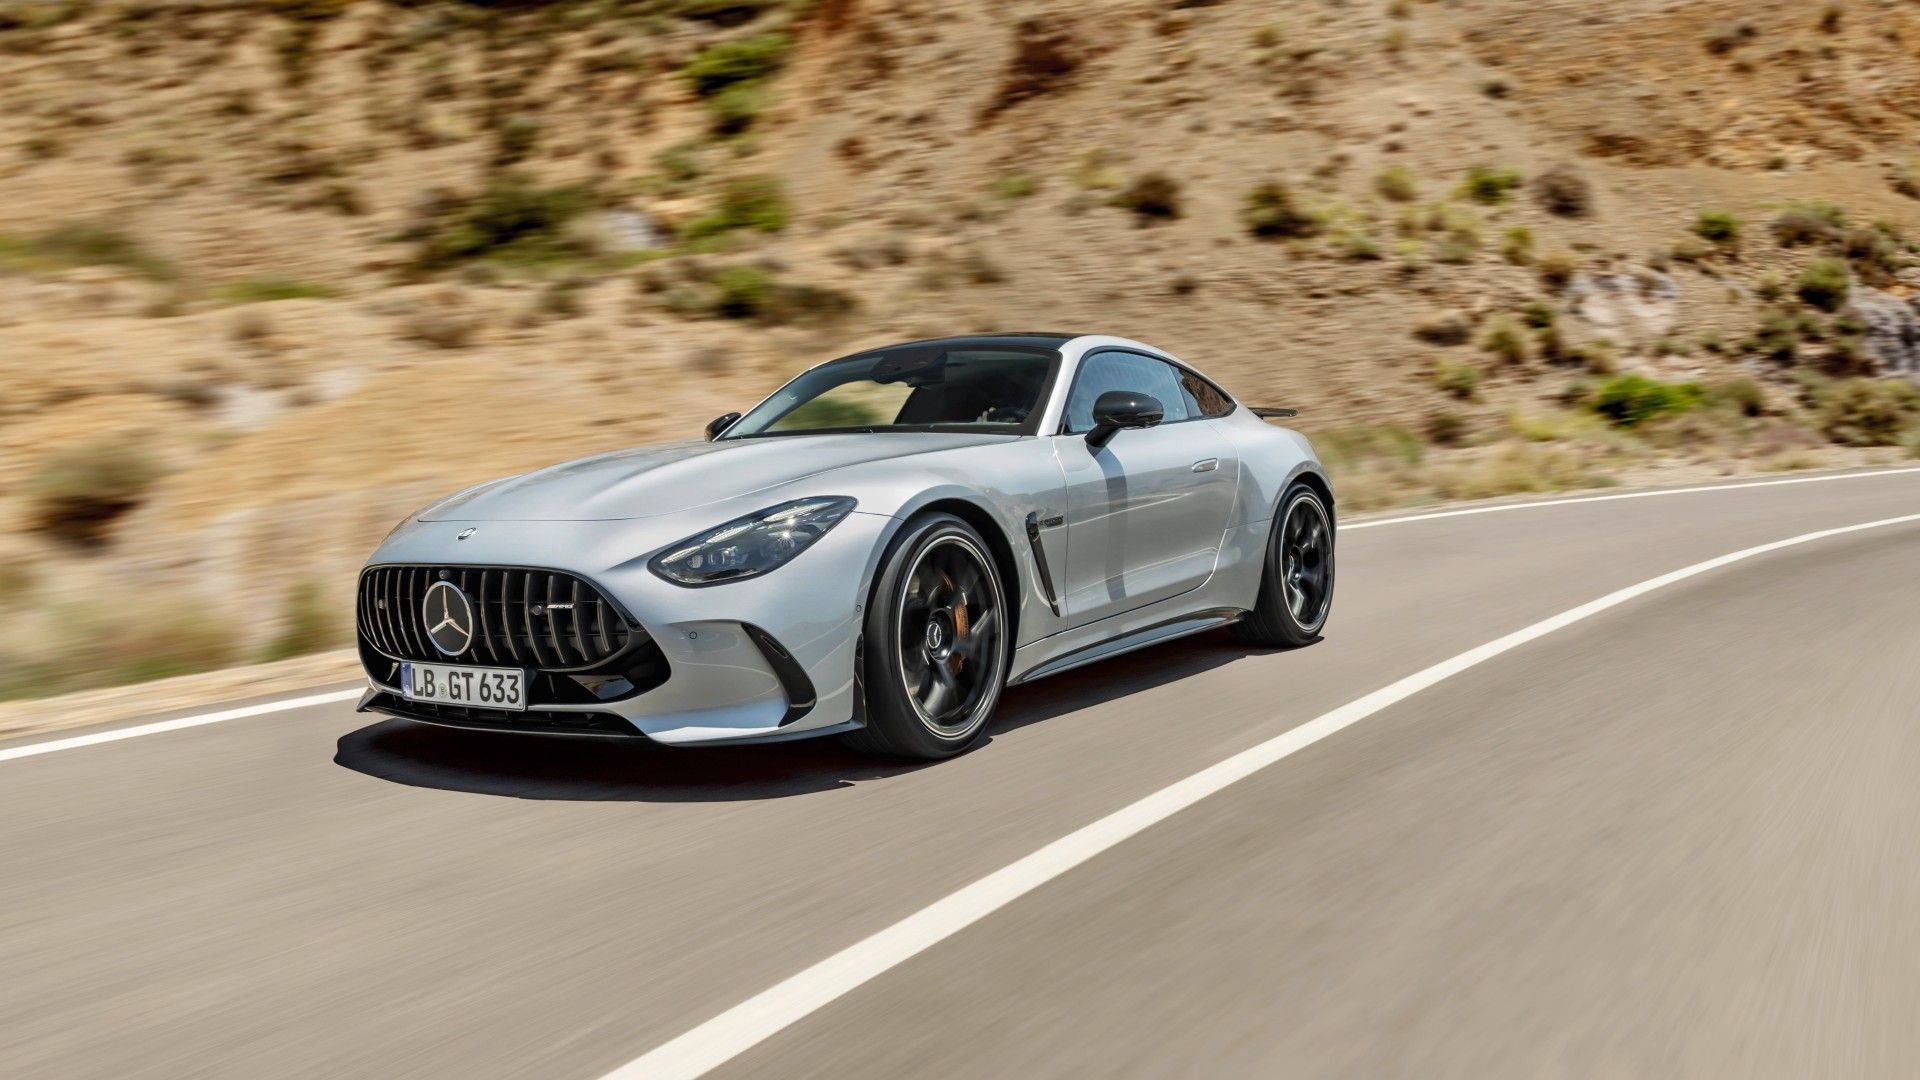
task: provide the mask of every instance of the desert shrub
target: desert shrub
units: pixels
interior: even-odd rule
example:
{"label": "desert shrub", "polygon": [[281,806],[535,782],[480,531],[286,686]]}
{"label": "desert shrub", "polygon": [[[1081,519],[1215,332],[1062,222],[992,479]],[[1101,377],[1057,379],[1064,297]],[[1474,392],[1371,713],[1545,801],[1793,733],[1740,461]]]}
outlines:
{"label": "desert shrub", "polygon": [[1481,347],[1505,364],[1525,364],[1531,357],[1531,343],[1523,325],[1516,319],[1510,316],[1501,316],[1491,322],[1481,340]]}
{"label": "desert shrub", "polygon": [[1399,425],[1384,424],[1358,426],[1314,433],[1312,437],[1317,452],[1330,469],[1349,468],[1369,462],[1386,462],[1410,465],[1420,463],[1425,458],[1425,442],[1416,433]]}
{"label": "desert shrub", "polygon": [[1706,49],[1714,55],[1725,55],[1758,37],[1758,30],[1752,23],[1742,21],[1722,25],[1706,40]]}
{"label": "desert shrub", "polygon": [[1295,238],[1317,235],[1321,230],[1321,223],[1316,217],[1299,207],[1289,187],[1280,182],[1267,182],[1253,188],[1244,195],[1240,218],[1252,235],[1265,239]]}
{"label": "desert shrub", "polygon": [[686,64],[681,73],[697,95],[711,97],[732,86],[769,77],[783,68],[792,43],[785,33],[770,32],[712,45],[700,51]]}
{"label": "desert shrub", "polygon": [[1738,245],[1741,233],[1741,223],[1739,218],[1731,212],[1722,210],[1708,210],[1699,213],[1691,229],[1695,235],[1721,248],[1731,248]]}
{"label": "desert shrub", "polygon": [[64,542],[90,546],[103,542],[113,521],[136,506],[162,474],[158,463],[136,447],[116,442],[97,442],[78,445],[49,457],[27,484],[35,527]]}
{"label": "desert shrub", "polygon": [[30,237],[0,236],[0,266],[26,271],[41,271],[105,265],[118,266],[154,280],[165,281],[177,277],[177,272],[170,264],[147,251],[136,239],[116,227],[94,222],[72,222],[54,226]]}
{"label": "desert shrub", "polygon": [[1037,181],[1032,174],[1025,172],[1014,172],[996,178],[989,187],[994,197],[1005,200],[1013,200],[1026,198],[1034,194],[1037,189]]}
{"label": "desert shrub", "polygon": [[1754,379],[1743,377],[1732,377],[1708,384],[1704,391],[1704,399],[1707,404],[1729,410],[1748,417],[1758,417],[1764,412],[1765,396],[1761,387]]}
{"label": "desert shrub", "polygon": [[1549,302],[1535,300],[1523,305],[1518,311],[1522,320],[1528,327],[1536,329],[1547,329],[1556,325],[1558,318],[1557,309]]}
{"label": "desert shrub", "polygon": [[1534,237],[1532,230],[1523,226],[1515,226],[1507,229],[1504,234],[1501,249],[1501,256],[1507,263],[1518,266],[1528,265],[1533,261]]}
{"label": "desert shrub", "polygon": [[786,0],[673,0],[665,6],[668,12],[681,18],[709,22],[725,26],[739,25],[751,21],[767,11],[780,8]]}
{"label": "desert shrub", "polygon": [[1408,203],[1417,200],[1419,195],[1417,184],[1411,171],[1403,166],[1394,166],[1384,170],[1376,176],[1374,183],[1375,190],[1382,197],[1394,202]]}
{"label": "desert shrub", "polygon": [[1885,446],[1901,444],[1920,420],[1920,390],[1902,379],[1853,378],[1833,382],[1817,390],[1815,402],[1822,432],[1835,442],[1856,446]]}
{"label": "desert shrub", "polygon": [[669,303],[686,314],[698,314],[775,324],[832,318],[850,312],[858,306],[855,297],[842,291],[812,284],[782,282],[771,272],[758,266],[733,266],[717,270]]}
{"label": "desert shrub", "polygon": [[285,600],[279,630],[260,653],[258,660],[271,662],[316,652],[342,644],[349,640],[348,624],[325,606],[323,590],[318,583],[310,581],[295,587]]}
{"label": "desert shrub", "polygon": [[1114,205],[1132,211],[1142,224],[1181,217],[1180,188],[1179,182],[1161,172],[1154,171],[1143,174],[1135,179],[1113,199]]}
{"label": "desert shrub", "polygon": [[537,264],[587,254],[567,233],[567,224],[592,205],[592,197],[585,189],[574,187],[541,187],[521,173],[505,172],[493,174],[479,194],[469,198],[442,196],[434,200],[423,214],[424,220],[403,235],[418,242],[416,265],[429,273],[480,259],[523,264]]}
{"label": "desert shrub", "polygon": [[738,230],[776,232],[785,229],[789,218],[789,208],[779,181],[775,176],[757,174],[732,179],[723,186],[717,205],[712,211],[683,223],[679,231],[683,240],[696,240]]}
{"label": "desert shrub", "polygon": [[1431,414],[1426,419],[1423,426],[1423,435],[1434,445],[1451,447],[1461,445],[1470,434],[1471,426],[1467,418],[1456,412],[1444,411]]}
{"label": "desert shrub", "polygon": [[1889,170],[1888,179],[1889,185],[1896,193],[1911,199],[1920,199],[1920,165],[1911,159],[1896,164]]}
{"label": "desert shrub", "polygon": [[1418,339],[1435,345],[1450,346],[1463,344],[1470,339],[1474,326],[1472,319],[1463,312],[1455,310],[1447,310],[1425,317],[1414,325],[1412,333]]}
{"label": "desert shrub", "polygon": [[771,94],[764,82],[756,80],[732,85],[706,99],[712,121],[711,126],[714,133],[722,135],[738,134],[751,128],[771,102]]}
{"label": "desert shrub", "polygon": [[1595,390],[1592,399],[1592,409],[1617,426],[1632,427],[1662,415],[1687,411],[1699,405],[1705,397],[1702,389],[1694,383],[1665,383],[1639,374],[1629,373],[1610,377]]}
{"label": "desert shrub", "polygon": [[1523,493],[1538,493],[1603,486],[1611,481],[1591,472],[1587,456],[1574,447],[1509,442],[1474,460],[1455,463],[1438,470],[1433,479],[1434,491],[1442,497],[1452,499],[1483,499]]}
{"label": "desert shrub", "polygon": [[232,621],[211,611],[203,597],[149,594],[105,608],[98,605],[64,604],[52,613],[35,650],[0,655],[0,698],[39,697],[95,687],[121,685],[227,667],[242,657]]}
{"label": "desert shrub", "polygon": [[327,299],[338,295],[338,289],[324,283],[269,277],[243,279],[223,284],[214,290],[214,296],[223,302],[241,304],[297,299]]}
{"label": "desert shrub", "polygon": [[1466,400],[1474,398],[1482,378],[1482,372],[1476,365],[1436,361],[1430,378],[1435,388],[1456,398]]}
{"label": "desert shrub", "polygon": [[711,282],[719,290],[713,305],[713,313],[728,318],[744,319],[761,317],[772,307],[775,283],[771,273],[757,267],[740,266],[721,269],[712,275]]}
{"label": "desert shrub", "polygon": [[1844,209],[1833,203],[1813,201],[1790,204],[1776,215],[1770,227],[1779,245],[1787,248],[1834,243],[1841,237],[1847,225],[1847,217]]}
{"label": "desert shrub", "polygon": [[786,33],[770,32],[710,46],[694,56],[683,69],[682,75],[708,106],[714,131],[721,134],[736,134],[750,128],[767,106],[770,96],[765,81],[784,66],[792,43]]}
{"label": "desert shrub", "polygon": [[1618,350],[1612,341],[1605,339],[1597,339],[1564,349],[1566,361],[1579,366],[1596,375],[1610,375],[1617,371],[1619,363]]}
{"label": "desert shrub", "polygon": [[460,349],[470,344],[479,327],[475,319],[459,313],[429,309],[417,309],[407,314],[400,327],[400,334],[403,338],[442,349]]}
{"label": "desert shrub", "polygon": [[542,126],[539,118],[529,115],[513,115],[502,119],[494,130],[495,142],[492,163],[496,168],[518,163],[528,157],[538,144],[542,131]]}
{"label": "desert shrub", "polygon": [[1470,168],[1459,189],[1460,196],[1485,205],[1495,205],[1505,202],[1510,192],[1521,185],[1523,179],[1519,171],[1476,164]]}
{"label": "desert shrub", "polygon": [[1593,200],[1591,183],[1574,165],[1561,163],[1550,167],[1538,176],[1533,183],[1533,193],[1537,202],[1550,213],[1566,217],[1583,217],[1591,213]]}
{"label": "desert shrub", "polygon": [[1579,270],[1579,258],[1571,251],[1562,250],[1548,253],[1536,259],[1535,266],[1543,284],[1555,292],[1565,290]]}
{"label": "desert shrub", "polygon": [[1851,291],[1851,273],[1846,263],[1836,259],[1823,259],[1814,263],[1803,272],[1797,283],[1796,293],[1803,302],[1824,311],[1835,311],[1846,303]]}

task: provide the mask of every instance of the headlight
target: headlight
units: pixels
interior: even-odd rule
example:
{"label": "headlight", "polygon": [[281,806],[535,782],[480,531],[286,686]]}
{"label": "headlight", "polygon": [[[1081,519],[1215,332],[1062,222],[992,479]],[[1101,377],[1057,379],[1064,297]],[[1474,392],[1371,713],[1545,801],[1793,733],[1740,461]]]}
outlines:
{"label": "headlight", "polygon": [[682,586],[711,585],[754,577],[776,569],[808,548],[853,510],[857,501],[847,497],[822,497],[785,503],[748,515],[671,545],[648,564],[655,574]]}

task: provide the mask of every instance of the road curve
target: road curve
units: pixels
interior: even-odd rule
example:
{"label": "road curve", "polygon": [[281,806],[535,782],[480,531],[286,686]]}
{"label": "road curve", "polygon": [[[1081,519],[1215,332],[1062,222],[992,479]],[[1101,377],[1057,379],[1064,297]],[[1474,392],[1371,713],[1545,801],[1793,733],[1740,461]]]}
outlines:
{"label": "road curve", "polygon": [[[466,735],[361,718],[334,702],[0,762],[0,1076],[599,1076],[1091,822],[1420,670],[1612,592],[1702,561],[1807,533],[1920,513],[1920,474],[1900,474],[1415,520],[1343,533],[1340,593],[1326,642],[1291,653],[1250,653],[1217,636],[1195,639],[1011,691],[986,747],[925,769],[874,765],[822,746],[682,752]],[[1460,672],[1197,803],[860,985],[721,1065],[723,1075],[1904,1074],[1918,1058],[1920,822],[1920,522],[1828,537],[1750,558],[1659,589]]]}

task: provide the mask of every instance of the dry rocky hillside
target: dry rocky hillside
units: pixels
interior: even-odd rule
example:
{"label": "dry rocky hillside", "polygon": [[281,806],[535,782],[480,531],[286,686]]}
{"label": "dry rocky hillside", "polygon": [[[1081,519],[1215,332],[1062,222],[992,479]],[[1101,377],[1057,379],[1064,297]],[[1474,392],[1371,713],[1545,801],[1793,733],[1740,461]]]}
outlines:
{"label": "dry rocky hillside", "polygon": [[1612,483],[1675,468],[1724,472],[1872,462],[1911,454],[1920,410],[1916,251],[1920,217],[1920,4],[1912,0],[1081,0],[1046,4],[987,0],[3,0],[0,25],[0,695],[30,694],[301,651],[341,640],[355,565],[403,511],[452,488],[614,446],[695,435],[709,416],[752,402],[801,365],[886,340],[986,329],[1107,329],[1170,347],[1258,403],[1300,405],[1354,508]]}

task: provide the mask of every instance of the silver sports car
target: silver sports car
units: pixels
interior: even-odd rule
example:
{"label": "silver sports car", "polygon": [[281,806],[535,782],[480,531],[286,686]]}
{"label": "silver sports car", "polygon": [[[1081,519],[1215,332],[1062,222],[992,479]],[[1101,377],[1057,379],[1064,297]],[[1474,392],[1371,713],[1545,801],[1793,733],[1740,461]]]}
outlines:
{"label": "silver sports car", "polygon": [[1291,411],[1248,408],[1180,360],[1142,343],[1103,335],[1024,333],[921,341],[861,352],[810,368],[745,414],[730,413],[709,424],[706,439],[613,452],[471,487],[408,517],[385,539],[360,575],[357,638],[370,684],[360,709],[461,728],[646,739],[677,745],[764,742],[836,734],[868,753],[925,760],[956,754],[979,740],[1004,687],[1223,625],[1253,644],[1294,647],[1316,639],[1328,618],[1334,581],[1334,496],[1306,438],[1265,421]]}

